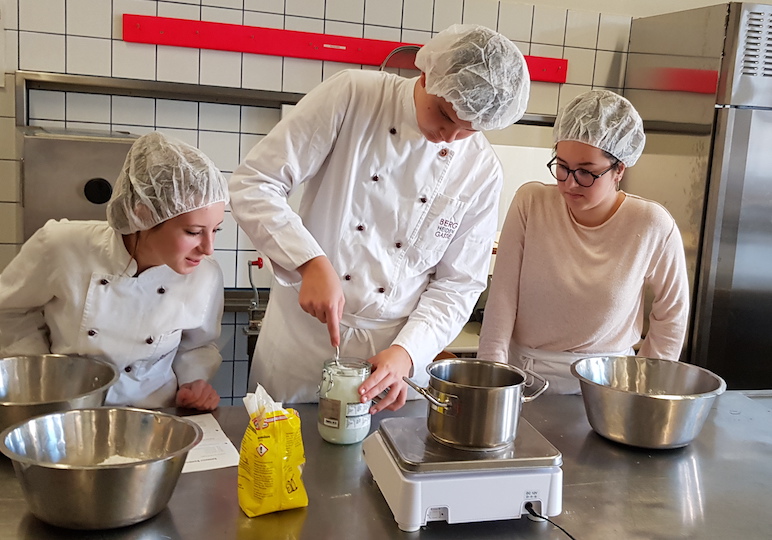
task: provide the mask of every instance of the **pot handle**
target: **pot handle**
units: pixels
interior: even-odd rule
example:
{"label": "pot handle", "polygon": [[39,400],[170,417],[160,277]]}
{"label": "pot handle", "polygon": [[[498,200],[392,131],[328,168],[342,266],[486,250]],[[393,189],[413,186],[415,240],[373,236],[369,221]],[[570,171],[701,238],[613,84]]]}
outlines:
{"label": "pot handle", "polygon": [[419,386],[417,384],[407,377],[403,377],[403,380],[412,388],[434,405],[439,408],[449,408],[451,405],[451,401],[449,400],[443,402],[439,400],[428,392],[427,389]]}
{"label": "pot handle", "polygon": [[525,402],[529,402],[533,400],[539,396],[546,391],[549,386],[549,382],[544,378],[536,373],[528,369],[523,369],[524,372],[543,383],[541,387],[535,392],[529,396],[523,396],[522,401]]}

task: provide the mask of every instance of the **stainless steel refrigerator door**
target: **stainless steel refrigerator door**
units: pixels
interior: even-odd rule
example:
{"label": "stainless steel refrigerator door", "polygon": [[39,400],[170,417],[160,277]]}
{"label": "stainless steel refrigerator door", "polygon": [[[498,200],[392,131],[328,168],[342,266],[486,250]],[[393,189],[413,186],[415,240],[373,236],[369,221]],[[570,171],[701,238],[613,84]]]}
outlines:
{"label": "stainless steel refrigerator door", "polygon": [[694,324],[692,363],[705,367],[725,378],[730,389],[749,389],[772,388],[772,148],[769,143],[772,138],[772,110],[727,108],[717,110],[716,133],[706,212],[705,230]]}
{"label": "stainless steel refrigerator door", "polygon": [[731,2],[727,25],[727,30],[716,98],[718,104],[729,104],[739,106],[772,107],[772,30],[772,6],[764,4],[740,3]]}

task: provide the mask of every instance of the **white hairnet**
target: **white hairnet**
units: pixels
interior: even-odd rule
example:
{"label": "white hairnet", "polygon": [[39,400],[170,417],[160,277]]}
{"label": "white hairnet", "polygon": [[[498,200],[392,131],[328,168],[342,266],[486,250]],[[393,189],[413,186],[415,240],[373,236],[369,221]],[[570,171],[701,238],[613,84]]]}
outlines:
{"label": "white hairnet", "polygon": [[596,147],[609,153],[629,167],[634,165],[643,152],[645,141],[642,119],[631,103],[623,97],[613,92],[605,90],[592,90],[576,97],[558,113],[553,132],[555,143],[562,141],[577,141]]}
{"label": "white hairnet", "polygon": [[176,216],[219,202],[229,202],[226,179],[210,159],[198,149],[172,138],[167,137],[157,132],[152,132],[137,139],[129,150],[107,207],[107,220],[111,227],[121,234],[128,234],[149,229]]}
{"label": "white hairnet", "polygon": [[414,64],[426,75],[426,92],[449,101],[460,119],[471,123],[475,130],[490,130],[501,129],[518,121],[525,114],[530,88],[530,79],[524,57],[512,40],[482,25],[452,25],[438,34],[419,50]]}

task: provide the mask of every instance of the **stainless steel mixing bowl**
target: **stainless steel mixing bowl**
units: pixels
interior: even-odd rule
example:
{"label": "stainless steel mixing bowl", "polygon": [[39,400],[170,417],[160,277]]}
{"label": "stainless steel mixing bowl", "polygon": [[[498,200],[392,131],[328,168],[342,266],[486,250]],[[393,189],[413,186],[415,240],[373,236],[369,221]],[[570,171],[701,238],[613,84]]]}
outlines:
{"label": "stainless steel mixing bowl", "polygon": [[150,518],[165,508],[173,492],[188,453],[202,438],[202,429],[192,421],[168,414],[140,409],[103,407],[68,411],[39,416],[7,429],[0,436],[0,451],[12,460],[30,510],[37,518],[54,525],[76,529],[103,529],[125,526]]}
{"label": "stainless steel mixing bowl", "polygon": [[574,362],[571,367],[572,374],[579,379],[586,411],[590,425],[599,434],[614,441],[638,447],[657,449],[682,447],[690,443],[701,431],[716,397],[725,391],[726,385],[722,378],[703,368],[687,363],[632,356],[586,358]]}
{"label": "stainless steel mixing bowl", "polygon": [[94,407],[103,405],[109,388],[119,379],[117,368],[107,362],[83,356],[46,354],[42,355],[16,356],[0,358],[0,431],[31,417],[52,412],[82,408]]}

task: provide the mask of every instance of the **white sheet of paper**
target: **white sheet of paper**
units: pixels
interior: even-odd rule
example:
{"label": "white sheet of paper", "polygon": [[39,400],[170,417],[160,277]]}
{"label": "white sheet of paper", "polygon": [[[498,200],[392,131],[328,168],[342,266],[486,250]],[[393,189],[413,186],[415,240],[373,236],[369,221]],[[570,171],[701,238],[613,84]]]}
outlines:
{"label": "white sheet of paper", "polygon": [[239,462],[239,452],[223,432],[221,427],[212,414],[207,413],[185,417],[198,424],[203,429],[203,440],[189,452],[181,473],[194,472],[236,466]]}

